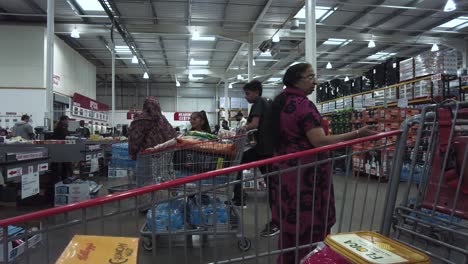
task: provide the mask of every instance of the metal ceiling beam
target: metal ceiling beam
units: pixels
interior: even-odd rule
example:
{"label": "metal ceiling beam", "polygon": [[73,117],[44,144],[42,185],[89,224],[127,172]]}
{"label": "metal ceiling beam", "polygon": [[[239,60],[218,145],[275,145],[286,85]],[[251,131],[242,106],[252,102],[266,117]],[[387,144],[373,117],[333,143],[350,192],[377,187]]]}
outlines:
{"label": "metal ceiling beam", "polygon": [[[385,2],[385,0],[379,0],[375,2],[374,3],[375,6],[370,6],[366,7],[363,11],[357,14],[350,19],[343,23],[343,24],[347,25],[351,25],[353,24],[362,18],[368,13],[369,13]],[[334,30],[339,32],[345,29],[347,27],[340,27]],[[341,4],[345,4],[344,2]]]}
{"label": "metal ceiling beam", "polygon": [[[369,26],[371,28],[376,28],[389,21],[401,15],[408,10],[403,9],[399,9],[394,11],[390,14],[377,21]],[[410,2],[404,5],[404,6],[409,7],[415,7],[415,6],[425,0],[414,0]],[[365,29],[361,30],[361,33],[368,33],[372,30],[370,29]]]}
{"label": "metal ceiling beam", "polygon": [[[110,48],[109,44],[105,38],[101,36],[98,36],[97,39],[105,46]],[[118,61],[121,65],[126,67],[127,65],[122,61],[122,57],[120,55],[116,54],[115,57],[120,59],[115,61]],[[107,50],[107,54],[109,54],[109,50]],[[110,56],[109,59],[112,59]]]}
{"label": "metal ceiling beam", "polygon": [[31,0],[21,0],[30,7],[35,13],[40,14],[46,14],[46,13],[38,4]]}
{"label": "metal ceiling beam", "polygon": [[[78,5],[75,0],[67,0],[67,2],[71,7],[74,12],[80,16],[86,15],[85,14],[83,10],[82,10],[81,6]],[[86,23],[91,23],[91,20],[89,18],[85,17],[81,17],[82,21]]]}
{"label": "metal ceiling beam", "polygon": [[[86,50],[79,42],[72,38],[64,37],[66,38],[61,38],[64,42],[74,49],[80,48],[80,49],[84,51]],[[93,61],[94,60],[98,65],[99,66],[105,66],[105,65],[101,60],[97,58],[90,52],[87,55],[89,61]],[[79,53],[83,56],[84,58],[84,54],[83,53]]]}

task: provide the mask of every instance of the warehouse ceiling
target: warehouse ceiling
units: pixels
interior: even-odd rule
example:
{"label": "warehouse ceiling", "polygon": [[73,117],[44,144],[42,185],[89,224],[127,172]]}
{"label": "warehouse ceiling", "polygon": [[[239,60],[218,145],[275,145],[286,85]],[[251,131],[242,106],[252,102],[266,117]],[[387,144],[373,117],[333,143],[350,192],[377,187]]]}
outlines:
{"label": "warehouse ceiling", "polygon": [[[249,37],[251,33],[254,45],[254,77],[273,87],[281,87],[280,80],[285,69],[294,62],[304,60],[305,36],[304,1],[291,0],[103,0],[56,0],[55,7],[56,24],[55,33],[96,66],[98,83],[109,80],[111,72],[111,55],[109,50],[113,38],[117,51],[116,72],[118,80],[130,82],[148,82],[142,78],[145,71],[149,74],[149,82],[175,86],[177,80],[185,87],[192,84],[223,87],[225,81],[240,87],[247,77],[247,62]],[[316,12],[317,24],[317,68],[321,81],[356,76],[391,57],[409,57],[431,49],[432,44],[437,43],[441,49],[450,48],[464,49],[468,34],[468,1],[456,0],[457,10],[444,13],[445,0],[318,0]],[[46,24],[47,0],[1,0],[0,5],[0,24]],[[280,37],[272,43],[270,52],[262,53],[258,47],[275,36]],[[73,38],[69,35],[75,28],[80,34],[80,38]],[[369,40],[375,40],[375,48],[368,48]],[[138,63],[132,63],[132,55],[137,55]],[[332,63],[333,69],[325,69],[328,62]]]}

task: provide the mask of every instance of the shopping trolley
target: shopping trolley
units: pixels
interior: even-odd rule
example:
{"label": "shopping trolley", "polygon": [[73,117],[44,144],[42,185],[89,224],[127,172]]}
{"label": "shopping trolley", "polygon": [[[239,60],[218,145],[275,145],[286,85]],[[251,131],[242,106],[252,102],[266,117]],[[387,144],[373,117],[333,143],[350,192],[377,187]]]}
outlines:
{"label": "shopping trolley", "polygon": [[[410,244],[424,251],[435,260],[444,263],[466,263],[468,259],[468,168],[467,164],[468,150],[468,104],[454,101],[447,101],[442,103],[425,107],[421,114],[408,120],[403,127],[402,138],[397,147],[395,168],[393,176],[395,193],[400,199],[396,207],[394,217],[394,237],[404,243]],[[406,170],[407,184],[398,184],[401,175],[397,172],[401,169]],[[416,138],[411,140],[409,131],[415,127],[417,131]],[[404,151],[411,153],[411,157],[404,165]],[[406,144],[410,140],[414,144]]]}
{"label": "shopping trolley", "polygon": [[[167,191],[173,199],[157,198],[161,201],[155,205],[148,203],[151,209],[147,213],[147,222],[142,225],[141,233],[145,250],[151,250],[153,245],[152,234],[156,233],[158,237],[169,235],[169,231],[174,231],[171,235],[191,236],[201,234],[206,236],[213,232],[236,235],[241,230],[239,222],[239,211],[236,207],[229,203],[233,185],[228,183],[235,180],[237,173],[230,173],[207,180],[196,181],[186,185],[182,188],[174,188]],[[175,139],[175,142],[162,149],[158,147],[146,150],[139,154],[137,161],[136,180],[137,186],[143,186],[186,177],[199,173],[222,169],[240,164],[245,149],[250,148],[252,144],[246,144],[249,136],[257,130],[239,131],[236,136],[204,141],[195,140],[190,137],[182,137]],[[240,235],[238,245],[241,250],[248,250],[251,244],[250,239]]]}
{"label": "shopping trolley", "polygon": [[[309,252],[317,245],[316,241],[304,244],[299,242],[287,247],[279,245],[276,237],[266,238],[260,237],[259,233],[264,224],[271,220],[268,202],[272,197],[255,189],[249,196],[249,206],[245,209],[239,210],[237,228],[231,221],[231,217],[220,210],[214,210],[210,213],[202,212],[206,220],[200,229],[192,230],[187,228],[193,219],[187,216],[200,216],[200,209],[209,209],[209,206],[203,208],[186,205],[190,201],[209,193],[215,201],[225,195],[229,186],[246,180],[237,180],[231,176],[242,171],[286,162],[291,165],[288,169],[272,170],[265,174],[260,174],[254,169],[253,181],[257,182],[268,177],[280,181],[285,173],[299,174],[303,171],[315,172],[321,164],[328,164],[332,173],[338,165],[345,171],[333,177],[335,193],[336,221],[331,233],[359,230],[371,230],[389,233],[384,227],[389,226],[392,219],[383,216],[389,212],[393,213],[393,208],[387,208],[392,190],[383,177],[375,178],[360,170],[361,177],[354,177],[353,170],[357,170],[353,160],[354,156],[377,151],[386,152],[396,145],[388,138],[399,135],[401,131],[392,131],[373,136],[254,162],[235,166],[230,166],[179,178],[175,172],[174,178],[136,189],[110,195],[83,202],[36,212],[12,218],[0,220],[1,235],[0,258],[6,263],[53,263],[60,255],[72,237],[77,234],[90,235],[139,237],[142,225],[147,223],[148,218],[140,213],[140,209],[147,206],[139,198],[143,196],[149,196],[151,206],[165,204],[166,213],[157,210],[150,210],[152,219],[156,221],[147,230],[151,244],[151,252],[139,249],[139,263],[146,263],[241,263],[271,263],[284,254],[291,253],[295,256],[295,263],[298,263],[304,252]],[[313,204],[315,194],[300,193],[301,181],[298,181],[295,203],[303,198]],[[176,151],[167,150],[142,155],[156,156],[171,153],[174,157]],[[8,227],[25,227],[24,232],[8,234]],[[148,240],[144,237],[140,246],[149,248]],[[218,219],[224,217],[225,226],[216,224]],[[365,145],[358,151],[352,151],[355,145]],[[316,233],[315,226],[311,224],[310,235]],[[297,228],[311,223],[296,222]],[[35,229],[25,228],[34,223],[38,223]],[[246,249],[246,242],[245,238],[250,241],[250,249]],[[232,239],[232,232],[236,228],[236,239]],[[316,160],[310,160],[311,156],[324,157]],[[274,196],[281,198],[284,193],[278,192]],[[161,235],[158,231],[165,228],[165,234]],[[178,160],[173,157],[166,159],[173,162]],[[217,182],[220,178],[225,179],[224,183]],[[336,155],[327,155],[331,152],[340,153]],[[324,175],[314,174],[316,179]],[[152,175],[151,179],[157,179],[158,175]],[[279,204],[279,212],[285,209]],[[195,208],[196,213],[192,214],[191,208]],[[215,184],[202,184],[207,182],[215,182]],[[173,166],[174,172],[178,166]]]}

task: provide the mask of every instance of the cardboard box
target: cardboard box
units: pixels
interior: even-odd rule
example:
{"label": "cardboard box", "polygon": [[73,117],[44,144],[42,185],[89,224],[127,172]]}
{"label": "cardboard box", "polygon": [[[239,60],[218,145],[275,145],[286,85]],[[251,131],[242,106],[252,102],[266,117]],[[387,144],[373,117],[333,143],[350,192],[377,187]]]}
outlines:
{"label": "cardboard box", "polygon": [[[13,247],[13,243],[9,241],[8,246],[8,261],[12,261],[23,254],[25,251],[26,247],[26,243],[22,243]],[[38,233],[28,238],[28,247],[29,249],[33,248],[40,242],[42,238],[42,234]],[[42,228],[40,223],[38,222],[34,222],[33,221],[32,226],[23,227],[27,232],[28,228],[34,226],[40,229]],[[3,250],[0,250],[0,259],[0,263],[4,263],[2,262],[1,262],[4,258],[3,254]],[[0,247],[3,249],[3,244],[1,240],[0,243]],[[3,233],[1,229],[0,231],[0,237],[3,237],[2,233]],[[15,227],[11,227],[9,228],[13,228]]]}
{"label": "cardboard box", "polygon": [[113,168],[109,167],[108,170],[108,177],[111,178],[117,178],[128,177],[128,169],[124,168]]}
{"label": "cardboard box", "polygon": [[116,263],[135,264],[137,263],[138,249],[138,238],[116,237],[94,236],[75,235],[69,243],[58,260],[57,259],[56,264],[83,264],[87,263],[91,264],[100,263]]}
{"label": "cardboard box", "polygon": [[60,182],[55,185],[55,206],[60,206],[88,200],[90,199],[90,186],[88,182],[79,183],[65,184],[62,182]]}

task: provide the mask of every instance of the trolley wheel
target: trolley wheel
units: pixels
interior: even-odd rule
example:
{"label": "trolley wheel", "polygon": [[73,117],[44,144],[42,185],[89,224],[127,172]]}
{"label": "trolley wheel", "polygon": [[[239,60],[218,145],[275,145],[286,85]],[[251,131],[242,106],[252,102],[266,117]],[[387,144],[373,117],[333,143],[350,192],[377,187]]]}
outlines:
{"label": "trolley wheel", "polygon": [[251,243],[250,239],[249,239],[245,237],[244,237],[238,240],[238,248],[243,251],[248,251],[251,247]]}
{"label": "trolley wheel", "polygon": [[142,241],[142,245],[144,249],[148,251],[152,251],[153,247],[152,242],[152,240],[148,238],[143,238]]}

